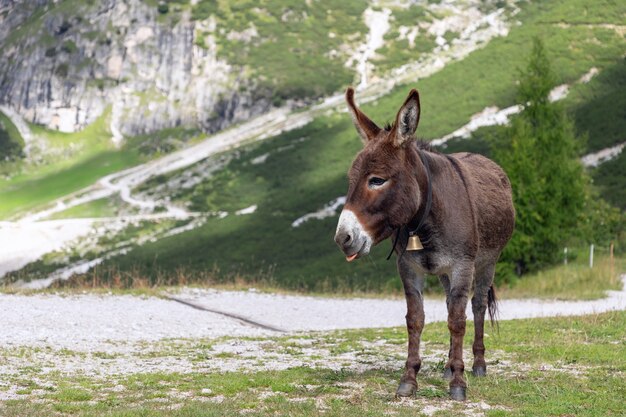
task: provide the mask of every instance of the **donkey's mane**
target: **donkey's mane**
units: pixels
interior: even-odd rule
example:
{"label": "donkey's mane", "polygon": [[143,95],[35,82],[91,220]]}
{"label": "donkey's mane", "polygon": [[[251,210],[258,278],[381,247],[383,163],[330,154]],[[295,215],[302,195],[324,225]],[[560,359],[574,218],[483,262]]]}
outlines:
{"label": "donkey's mane", "polygon": [[440,153],[439,152],[433,149],[431,143],[427,142],[422,139],[416,139],[415,142],[416,145],[419,150],[424,150],[429,152],[438,153]]}

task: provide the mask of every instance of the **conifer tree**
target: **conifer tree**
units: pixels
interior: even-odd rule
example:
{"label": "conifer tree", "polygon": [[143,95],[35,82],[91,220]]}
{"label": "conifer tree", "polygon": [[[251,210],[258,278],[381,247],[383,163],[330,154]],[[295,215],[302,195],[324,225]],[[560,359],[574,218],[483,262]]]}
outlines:
{"label": "conifer tree", "polygon": [[535,38],[528,66],[521,74],[518,92],[518,100],[523,106],[522,112],[514,120],[507,136],[509,142],[494,149],[495,157],[507,173],[511,181],[516,212],[516,230],[503,255],[503,261],[513,265],[519,274],[556,261],[560,255],[563,243],[574,231],[585,200],[585,174],[577,156],[583,142],[575,136],[573,124],[569,119],[560,104],[549,100],[550,91],[556,86],[556,80],[544,47],[539,39]]}

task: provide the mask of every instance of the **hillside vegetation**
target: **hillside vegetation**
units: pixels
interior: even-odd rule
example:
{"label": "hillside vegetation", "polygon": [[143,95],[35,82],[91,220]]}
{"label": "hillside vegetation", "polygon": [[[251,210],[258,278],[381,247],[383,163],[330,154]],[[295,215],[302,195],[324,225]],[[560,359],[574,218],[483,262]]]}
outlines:
{"label": "hillside vegetation", "polygon": [[[5,25],[0,33],[0,51],[7,56],[0,66],[1,101],[13,105],[32,125],[37,141],[27,161],[4,166],[0,180],[0,218],[10,218],[80,189],[102,176],[137,164],[182,147],[202,131],[214,132],[266,111],[273,105],[303,106],[361,80],[356,63],[365,48],[368,29],[363,17],[365,12],[383,13],[381,7],[374,7],[364,0],[352,0],[340,3],[283,1],[248,3],[171,1],[163,8],[154,0],[132,3],[114,2],[107,6],[70,0],[51,2],[43,0],[37,6],[31,2],[17,2],[5,11]],[[474,2],[465,2],[454,8],[433,4],[427,8],[389,4],[384,7],[390,26],[384,46],[374,57],[374,61],[385,58],[384,48],[408,51],[413,61],[435,47],[428,29],[434,20],[462,16],[468,9],[477,14]],[[410,18],[420,22],[420,33],[412,37],[411,46],[400,34]],[[380,75],[392,67],[381,64],[379,69],[368,63],[368,71]],[[108,65],[124,55],[119,72],[112,73]],[[460,34],[451,30],[446,38],[450,43]],[[121,148],[110,139],[120,140],[120,133],[124,135]],[[484,12],[495,10],[495,5],[485,5]],[[96,21],[95,25],[84,25],[86,18]],[[50,86],[50,91],[38,92],[44,85]],[[25,73],[20,66],[26,66],[33,74]],[[33,79],[47,81],[31,85]],[[58,177],[69,178],[59,185]],[[152,60],[160,56],[157,68]],[[64,67],[64,77],[56,70]],[[83,17],[73,15],[79,9]]]}
{"label": "hillside vegetation", "polygon": [[[163,276],[182,276],[187,281],[210,279],[216,281],[261,281],[286,288],[325,291],[342,290],[399,290],[394,262],[384,260],[390,245],[383,242],[368,258],[347,265],[332,240],[337,216],[309,220],[296,227],[291,224],[303,215],[317,211],[347,192],[346,171],[361,145],[348,114],[341,111],[320,116],[305,126],[225,154],[222,166],[206,178],[193,172],[199,168],[208,169],[215,161],[203,161],[195,167],[160,176],[140,185],[134,192],[163,197],[194,212],[227,212],[228,216],[209,216],[201,227],[134,247],[127,253],[109,258],[95,270],[101,280],[113,280],[132,275],[153,283]],[[580,149],[595,150],[620,142],[624,126],[623,107],[608,104],[622,99],[625,40],[618,28],[626,14],[624,7],[608,0],[589,7],[586,1],[521,2],[508,36],[494,39],[461,61],[453,62],[431,76],[400,87],[361,108],[379,124],[391,121],[410,88],[419,88],[423,111],[417,135],[427,140],[439,138],[466,124],[473,115],[490,106],[506,107],[516,104],[516,84],[529,56],[534,36],[543,39],[559,84],[571,84],[570,93],[562,103],[575,122],[576,135],[587,139]],[[328,78],[323,71],[312,75],[302,63],[310,56],[304,52],[283,59],[279,69],[269,56],[283,56],[290,46],[263,41],[277,26],[263,23],[277,20],[279,12],[268,5],[269,14],[243,7],[230,7],[220,2],[201,4],[190,10],[195,19],[215,19],[229,25],[241,36],[229,37],[227,32],[217,35],[218,54],[238,60],[258,77],[258,87],[294,92],[320,88],[310,94],[323,94],[346,87],[356,80],[328,62],[333,78],[317,84],[311,77]],[[42,168],[38,177],[17,177],[0,185],[0,215],[13,214],[62,194],[51,178],[67,178],[60,170],[49,177]],[[408,39],[399,39],[406,23],[401,12],[394,10],[387,36],[397,39],[378,50],[374,60],[381,70],[395,66],[406,57],[399,50]],[[487,137],[498,134],[500,127],[479,129],[471,138],[452,141],[445,151],[472,150],[490,154]],[[618,196],[611,201],[621,205],[617,190],[622,179],[603,170],[622,168],[615,160],[593,172],[600,190]],[[136,143],[130,140],[124,149],[98,154],[105,161],[123,160],[119,166],[130,166],[147,156],[139,156]],[[84,161],[87,165],[72,164],[66,168],[84,182],[116,169],[110,165],[100,171],[91,168],[99,165]],[[363,22],[346,18],[337,20],[344,30],[336,29],[339,38],[362,28]],[[247,47],[241,44],[248,21],[252,21],[259,38]],[[360,2],[348,2],[336,10],[337,17],[366,9]],[[316,36],[302,35],[302,51],[314,50]],[[328,32],[327,25],[306,26],[306,19],[288,26]],[[600,73],[585,84],[576,82],[594,66]],[[177,179],[198,175],[198,183],[185,189]],[[411,9],[406,16],[433,18],[427,9]],[[102,210],[103,202],[84,206],[84,215]],[[256,206],[254,213],[236,215],[237,210]],[[304,19],[300,6],[293,8],[301,11],[284,19]],[[323,39],[320,43],[334,48],[334,38]],[[88,258],[98,257],[96,250],[82,255]],[[414,41],[422,46],[434,40],[422,39]],[[77,190],[77,180],[63,190]],[[235,50],[243,51],[240,57],[231,56]],[[301,42],[288,36],[283,42]],[[40,198],[37,187],[47,190]],[[75,208],[72,215],[81,215],[81,209]]]}
{"label": "hillside vegetation", "polygon": [[[304,214],[317,210],[344,193],[347,187],[345,174],[353,157],[361,147],[347,114],[335,114],[319,118],[303,128],[286,133],[259,145],[240,150],[226,167],[192,189],[166,190],[176,202],[190,202],[194,211],[226,211],[232,214],[222,219],[212,218],[203,226],[191,231],[137,247],[126,255],[106,261],[99,271],[102,275],[137,274],[150,278],[176,271],[190,279],[210,276],[227,280],[239,277],[252,280],[260,276],[278,285],[294,288],[328,290],[335,288],[349,288],[361,290],[379,290],[399,287],[393,261],[384,262],[388,244],[375,249],[370,257],[356,264],[345,264],[332,240],[337,217],[309,221],[294,229],[292,222]],[[515,103],[515,82],[530,53],[531,39],[535,34],[543,38],[560,83],[572,83],[592,67],[610,70],[621,62],[624,40],[611,28],[582,25],[576,16],[567,27],[557,24],[575,8],[585,8],[581,3],[527,4],[518,16],[523,25],[512,28],[508,37],[494,40],[461,62],[453,63],[436,74],[417,83],[422,99],[422,121],[417,133],[427,139],[439,137],[465,123],[471,115],[492,104],[504,107]],[[407,92],[408,86],[398,88],[388,95],[363,107],[365,112],[380,124],[392,118]],[[589,9],[585,21],[616,23],[620,9],[608,2],[604,8]],[[568,110],[583,105],[578,91],[565,101]],[[255,204],[259,207],[252,215],[236,216],[231,213]],[[600,78],[580,88],[590,88],[607,81]],[[168,178],[160,178],[157,183],[166,183]],[[603,39],[601,48],[594,39]],[[587,123],[587,128],[592,130],[595,125]]]}

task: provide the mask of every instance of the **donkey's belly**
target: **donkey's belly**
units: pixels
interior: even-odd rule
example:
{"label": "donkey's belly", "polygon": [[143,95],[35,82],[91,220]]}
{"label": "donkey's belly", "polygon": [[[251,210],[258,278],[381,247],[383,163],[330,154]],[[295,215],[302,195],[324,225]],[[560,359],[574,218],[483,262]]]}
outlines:
{"label": "donkey's belly", "polygon": [[453,256],[451,254],[447,254],[440,251],[427,250],[417,251],[405,252],[404,256],[409,256],[414,263],[415,267],[419,272],[434,275],[438,275],[450,273],[454,260]]}

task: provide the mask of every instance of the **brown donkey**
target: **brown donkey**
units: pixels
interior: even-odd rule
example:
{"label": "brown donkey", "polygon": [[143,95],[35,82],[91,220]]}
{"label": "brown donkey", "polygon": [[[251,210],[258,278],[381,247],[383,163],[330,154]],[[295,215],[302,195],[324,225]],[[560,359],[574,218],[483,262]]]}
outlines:
{"label": "brown donkey", "polygon": [[[466,396],[466,383],[464,379],[463,342],[466,326],[466,308],[469,295],[473,288],[472,307],[475,326],[473,375],[486,376],[485,348],[483,341],[485,313],[488,307],[492,321],[495,313],[494,273],[497,259],[513,233],[515,216],[510,183],[502,169],[492,161],[480,155],[469,153],[443,154],[431,151],[428,145],[417,142],[414,135],[420,118],[419,92],[412,90],[396,116],[393,126],[381,129],[355,106],[353,89],[347,89],[346,98],[355,126],[365,145],[363,150],[357,155],[348,173],[349,185],[346,202],[338,223],[335,240],[350,261],[367,254],[374,245],[392,236],[397,257],[397,267],[403,283],[407,303],[408,355],[404,372],[397,390],[397,396],[413,396],[417,388],[416,375],[421,365],[419,350],[421,333],[424,327],[423,290],[425,274],[437,274],[445,290],[450,336],[450,352],[445,374],[450,379],[450,396],[456,400],[464,400]],[[417,235],[424,247],[420,250],[406,250],[410,235]]]}

